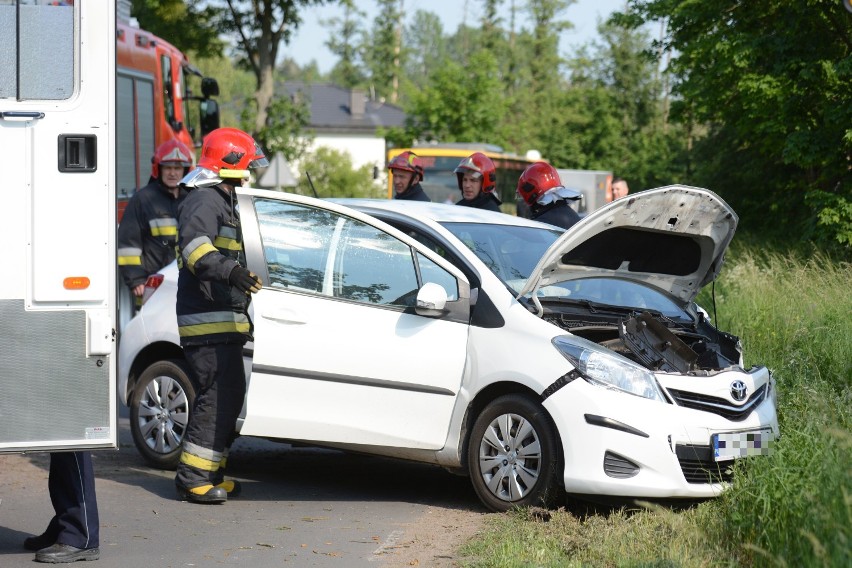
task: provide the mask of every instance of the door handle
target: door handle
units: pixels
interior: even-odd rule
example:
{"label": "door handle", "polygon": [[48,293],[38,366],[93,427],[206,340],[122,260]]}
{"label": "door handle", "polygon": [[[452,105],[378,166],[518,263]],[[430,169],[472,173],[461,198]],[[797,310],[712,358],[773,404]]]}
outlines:
{"label": "door handle", "polygon": [[28,121],[36,119],[41,119],[45,117],[44,112],[34,111],[0,111],[0,119],[12,121]]}

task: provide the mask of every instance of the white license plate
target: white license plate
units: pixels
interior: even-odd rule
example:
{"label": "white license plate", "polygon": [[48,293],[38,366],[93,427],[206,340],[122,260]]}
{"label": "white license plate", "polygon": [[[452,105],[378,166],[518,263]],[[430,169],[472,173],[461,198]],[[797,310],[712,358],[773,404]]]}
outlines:
{"label": "white license plate", "polygon": [[768,455],[774,442],[774,433],[770,430],[757,430],[753,431],[734,432],[714,434],[710,437],[714,452],[714,460],[719,461],[725,461],[749,456]]}

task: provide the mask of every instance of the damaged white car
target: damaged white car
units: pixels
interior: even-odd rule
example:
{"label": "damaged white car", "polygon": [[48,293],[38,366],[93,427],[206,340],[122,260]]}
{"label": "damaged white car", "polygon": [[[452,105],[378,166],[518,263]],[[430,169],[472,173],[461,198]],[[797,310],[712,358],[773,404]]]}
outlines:
{"label": "damaged white car", "polygon": [[[767,453],[778,433],[775,385],[766,367],[743,368],[739,339],[716,329],[694,301],[700,289],[715,279],[738,222],[734,211],[711,191],[683,186],[671,186],[629,195],[594,212],[567,231],[508,215],[449,205],[387,200],[323,200],[260,190],[238,190],[248,264],[265,285],[253,298],[254,343],[245,350],[249,382],[246,404],[238,424],[239,433],[432,463],[468,475],[479,498],[491,510],[556,501],[562,494],[657,498],[702,498],[717,495],[729,480],[734,459]],[[194,393],[179,349],[174,309],[176,268],[166,268],[162,282],[120,338],[119,393],[131,410],[131,429],[139,451],[155,466],[175,464]]]}

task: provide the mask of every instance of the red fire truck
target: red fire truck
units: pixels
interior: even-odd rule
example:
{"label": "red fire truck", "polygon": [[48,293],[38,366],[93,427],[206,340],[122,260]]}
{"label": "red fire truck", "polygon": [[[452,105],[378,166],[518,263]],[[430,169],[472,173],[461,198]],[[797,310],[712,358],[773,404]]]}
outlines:
{"label": "red fire truck", "polygon": [[[117,216],[120,220],[127,202],[136,188],[147,185],[150,174],[150,161],[158,145],[175,137],[191,148],[197,145],[205,134],[219,126],[219,111],[217,102],[210,98],[218,95],[218,84],[215,79],[203,76],[180,50],[161,38],[120,20],[116,25],[117,156],[117,179],[116,190]],[[200,85],[200,97],[193,88]]]}

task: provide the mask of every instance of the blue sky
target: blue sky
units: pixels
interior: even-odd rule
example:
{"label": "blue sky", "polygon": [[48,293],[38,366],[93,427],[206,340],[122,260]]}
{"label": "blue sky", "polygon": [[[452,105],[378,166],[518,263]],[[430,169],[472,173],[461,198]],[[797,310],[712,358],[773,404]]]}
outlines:
{"label": "blue sky", "polygon": [[[329,30],[320,24],[320,20],[325,20],[342,14],[342,9],[338,6],[323,6],[310,8],[304,11],[302,24],[288,46],[284,46],[283,55],[293,57],[301,66],[315,60],[323,73],[329,71],[336,61],[324,44],[328,40]],[[597,38],[597,27],[598,19],[604,19],[615,10],[623,8],[626,0],[579,0],[565,10],[563,18],[573,24],[574,28],[564,33],[559,44],[562,56],[570,55],[572,49],[589,41]],[[403,9],[412,14],[418,9],[424,9],[439,15],[444,26],[444,33],[453,33],[464,18],[469,22],[478,22],[481,16],[482,0],[432,0],[422,3],[416,3],[412,0],[406,0]],[[356,4],[360,10],[366,12],[368,25],[371,26],[376,14],[376,3],[370,0],[357,0]],[[504,0],[504,7],[507,13],[511,0]],[[515,0],[516,7],[526,3],[522,0]],[[526,26],[525,20],[521,18],[519,25]]]}

